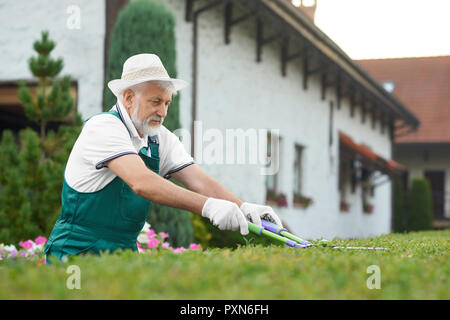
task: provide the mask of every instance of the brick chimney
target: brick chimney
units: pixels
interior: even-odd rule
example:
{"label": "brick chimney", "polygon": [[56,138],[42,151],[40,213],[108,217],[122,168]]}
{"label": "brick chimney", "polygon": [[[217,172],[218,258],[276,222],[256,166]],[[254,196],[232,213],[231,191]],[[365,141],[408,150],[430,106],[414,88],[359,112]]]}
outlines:
{"label": "brick chimney", "polygon": [[314,22],[315,13],[317,6],[317,1],[319,0],[291,0],[291,3],[300,10],[313,22]]}

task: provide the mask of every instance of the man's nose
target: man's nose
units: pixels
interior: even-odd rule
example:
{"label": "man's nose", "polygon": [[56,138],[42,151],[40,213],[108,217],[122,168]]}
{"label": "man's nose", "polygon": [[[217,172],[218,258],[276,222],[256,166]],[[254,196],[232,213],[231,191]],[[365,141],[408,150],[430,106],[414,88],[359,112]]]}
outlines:
{"label": "man's nose", "polygon": [[164,105],[162,105],[158,110],[157,115],[160,117],[164,118],[166,117],[168,108]]}

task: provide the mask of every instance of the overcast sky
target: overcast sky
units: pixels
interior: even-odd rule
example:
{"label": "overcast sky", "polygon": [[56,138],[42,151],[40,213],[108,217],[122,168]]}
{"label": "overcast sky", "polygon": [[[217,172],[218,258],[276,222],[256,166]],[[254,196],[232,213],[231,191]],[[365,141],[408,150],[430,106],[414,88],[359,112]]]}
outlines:
{"label": "overcast sky", "polygon": [[315,23],[323,31],[353,59],[424,56],[450,55],[450,0],[317,0],[317,6]]}

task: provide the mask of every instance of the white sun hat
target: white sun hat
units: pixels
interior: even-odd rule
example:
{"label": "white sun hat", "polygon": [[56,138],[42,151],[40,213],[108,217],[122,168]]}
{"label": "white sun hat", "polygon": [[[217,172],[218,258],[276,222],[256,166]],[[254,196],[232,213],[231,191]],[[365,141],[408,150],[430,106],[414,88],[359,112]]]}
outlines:
{"label": "white sun hat", "polygon": [[112,80],[108,82],[108,86],[115,96],[117,96],[127,88],[137,84],[149,81],[166,81],[172,83],[176,91],[180,90],[189,85],[185,80],[170,78],[160,59],[157,55],[144,53],[145,54],[139,54],[129,57],[124,64],[121,79]]}

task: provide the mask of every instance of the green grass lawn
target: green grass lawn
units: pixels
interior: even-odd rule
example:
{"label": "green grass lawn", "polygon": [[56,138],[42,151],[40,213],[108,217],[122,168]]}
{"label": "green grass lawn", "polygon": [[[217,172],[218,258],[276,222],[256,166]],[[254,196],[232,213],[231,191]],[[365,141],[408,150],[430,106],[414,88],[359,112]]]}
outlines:
{"label": "green grass lawn", "polygon": [[[0,262],[0,299],[290,299],[450,299],[450,265],[448,255],[450,240],[450,230],[402,234],[392,234],[373,238],[354,240],[336,240],[332,242],[341,245],[387,247],[390,251],[362,251],[333,249],[326,247],[316,247],[305,249],[275,246],[241,246],[237,249],[210,249],[202,251],[188,251],[176,254],[166,250],[150,255],[139,254],[127,251],[111,255],[74,257],[64,264],[43,265],[21,260]],[[65,271],[70,264],[79,266],[81,273],[81,289],[69,290],[65,284],[70,275]],[[373,265],[379,266],[381,289],[368,289],[367,282],[372,273],[367,273],[367,268]]]}

